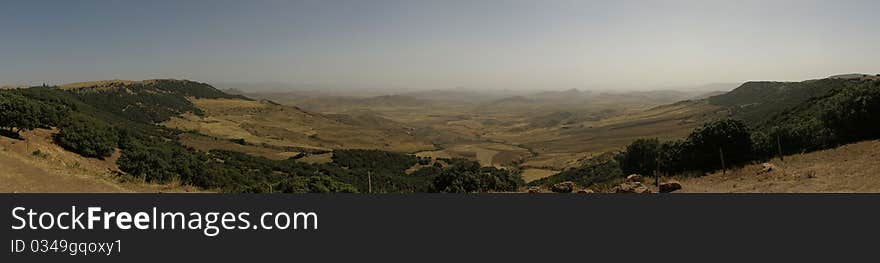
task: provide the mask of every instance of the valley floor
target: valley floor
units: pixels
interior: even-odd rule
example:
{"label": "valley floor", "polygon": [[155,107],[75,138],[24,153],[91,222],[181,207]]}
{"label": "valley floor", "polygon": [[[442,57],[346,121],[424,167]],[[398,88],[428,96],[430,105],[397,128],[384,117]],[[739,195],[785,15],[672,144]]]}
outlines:
{"label": "valley floor", "polygon": [[875,193],[880,192],[880,141],[874,140],[846,145],[836,148],[811,153],[787,156],[781,162],[778,158],[768,161],[771,166],[770,171],[765,171],[765,165],[760,163],[747,166],[724,174],[717,172],[706,176],[695,178],[683,178],[679,180],[684,188],[679,192],[726,193],[797,193],[842,192]]}

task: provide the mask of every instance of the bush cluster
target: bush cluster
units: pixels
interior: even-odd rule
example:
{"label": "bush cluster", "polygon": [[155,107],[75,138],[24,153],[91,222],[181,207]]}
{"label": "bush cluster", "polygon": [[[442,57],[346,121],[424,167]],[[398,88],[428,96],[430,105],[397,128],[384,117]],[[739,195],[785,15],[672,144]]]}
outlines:
{"label": "bush cluster", "polygon": [[796,106],[783,110],[780,114],[768,117],[766,122],[754,124],[752,129],[740,120],[728,119],[710,122],[696,129],[685,139],[660,143],[655,139],[642,139],[632,142],[618,158],[622,170],[627,173],[651,174],[653,165],[661,173],[672,174],[692,171],[703,172],[720,169],[722,153],[726,165],[737,165],[753,161],[762,161],[777,155],[808,152],[835,147],[847,143],[880,138],[880,81],[833,81],[835,86],[825,94],[808,99]]}

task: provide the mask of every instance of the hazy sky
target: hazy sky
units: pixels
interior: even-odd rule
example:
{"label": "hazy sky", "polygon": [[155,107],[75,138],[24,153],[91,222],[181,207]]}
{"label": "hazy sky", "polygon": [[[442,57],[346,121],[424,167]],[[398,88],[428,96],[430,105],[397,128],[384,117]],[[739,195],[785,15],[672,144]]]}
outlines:
{"label": "hazy sky", "polygon": [[460,86],[478,88],[571,88],[656,87],[750,80],[799,80],[849,72],[880,73],[880,1],[501,1],[448,0],[440,1],[321,0],[317,1],[36,1],[0,1],[0,84],[52,83],[107,79],[185,78],[208,82],[277,82],[358,87],[443,88]]}

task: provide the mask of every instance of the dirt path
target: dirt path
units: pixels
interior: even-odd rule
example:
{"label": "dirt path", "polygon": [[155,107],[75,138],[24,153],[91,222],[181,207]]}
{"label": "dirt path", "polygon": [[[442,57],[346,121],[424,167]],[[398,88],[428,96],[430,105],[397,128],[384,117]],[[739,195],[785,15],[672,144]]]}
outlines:
{"label": "dirt path", "polygon": [[845,145],[837,148],[805,154],[786,156],[784,162],[776,159],[767,162],[773,166],[769,171],[765,171],[763,164],[749,165],[740,169],[725,174],[717,173],[697,178],[680,178],[683,188],[680,192],[713,192],[717,193],[740,192],[775,193],[853,192],[868,193],[875,193],[880,192],[880,141],[874,140]]}

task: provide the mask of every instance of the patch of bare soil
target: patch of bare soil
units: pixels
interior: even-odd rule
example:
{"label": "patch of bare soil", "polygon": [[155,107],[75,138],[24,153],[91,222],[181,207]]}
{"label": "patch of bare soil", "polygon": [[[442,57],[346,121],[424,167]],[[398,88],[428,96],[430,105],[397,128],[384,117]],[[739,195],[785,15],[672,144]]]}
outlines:
{"label": "patch of bare soil", "polygon": [[680,192],[749,193],[809,193],[832,192],[869,192],[873,193],[880,192],[880,140],[862,142],[846,145],[833,149],[804,154],[785,156],[783,162],[776,158],[764,164],[760,163],[747,166],[724,174],[717,172],[706,176],[694,178],[679,178],[683,187]]}
{"label": "patch of bare soil", "polygon": [[530,182],[551,176],[556,174],[560,172],[555,170],[541,169],[524,169],[521,174],[523,178],[527,183]]}
{"label": "patch of bare soil", "polygon": [[[0,192],[38,192],[42,193],[63,192],[130,192],[130,191],[108,181],[93,175],[98,171],[115,169],[115,164],[110,161],[68,156],[64,150],[51,143],[51,135],[55,131],[47,130],[35,130],[35,131],[23,133],[24,140],[17,140],[4,137],[0,137],[0,178]],[[119,158],[117,154],[110,158]]]}
{"label": "patch of bare soil", "polygon": [[0,192],[13,193],[99,193],[114,192],[118,193],[135,192],[199,192],[196,188],[188,186],[182,186],[176,183],[156,184],[135,180],[124,182],[119,180],[118,169],[115,163],[122,153],[117,151],[112,155],[104,159],[87,158],[68,151],[53,143],[52,136],[57,130],[38,129],[22,133],[22,140],[8,138],[0,136]]}

